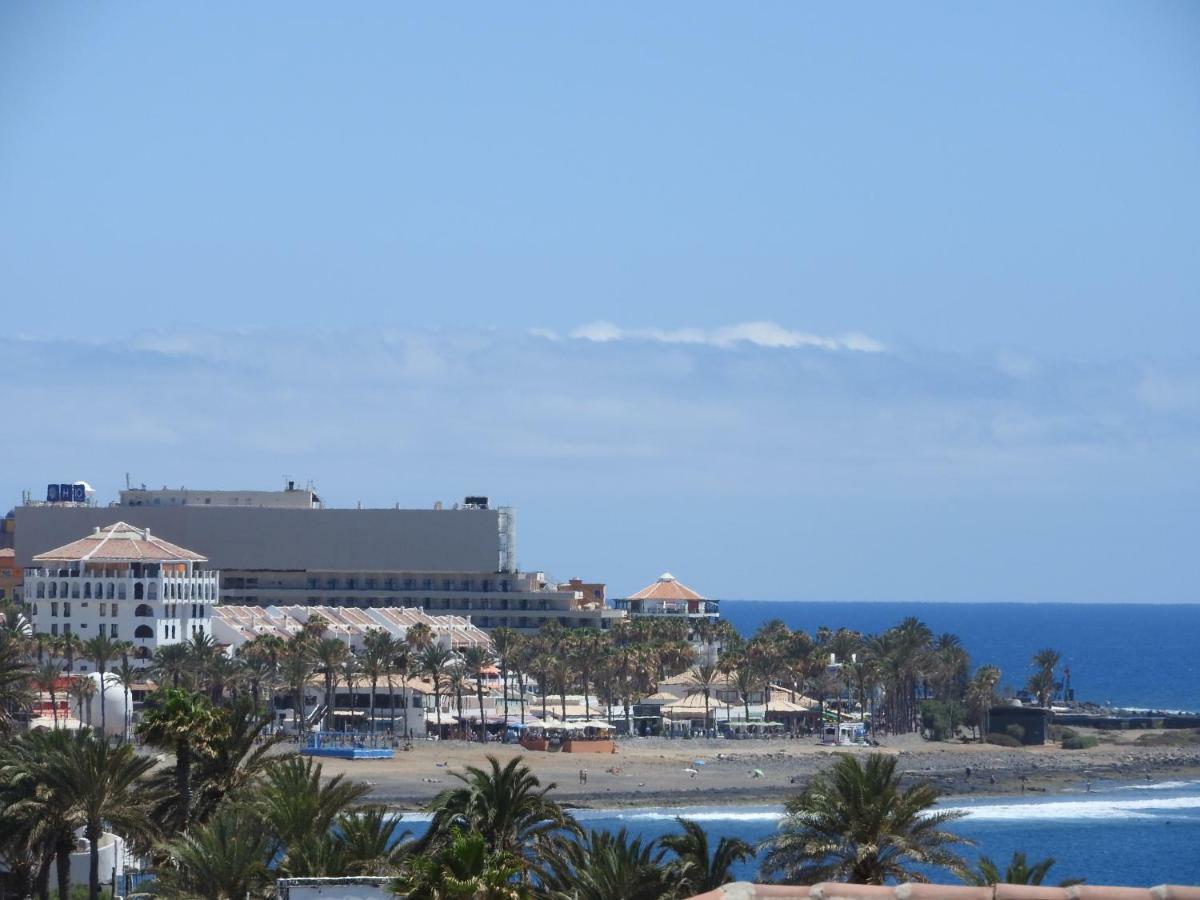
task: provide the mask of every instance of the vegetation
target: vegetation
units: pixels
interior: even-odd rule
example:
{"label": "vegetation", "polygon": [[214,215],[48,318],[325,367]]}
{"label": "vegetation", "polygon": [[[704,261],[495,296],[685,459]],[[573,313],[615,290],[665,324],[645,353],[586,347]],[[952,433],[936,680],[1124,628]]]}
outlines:
{"label": "vegetation", "polygon": [[872,753],[862,765],[855,756],[842,756],[833,767],[816,776],[804,792],[788,800],[778,834],[766,842],[762,873],[791,884],[814,884],[828,880],[880,885],[890,881],[928,881],[925,871],[914,866],[945,868],[957,874],[967,871],[966,863],[950,848],[970,842],[942,828],[965,814],[959,811],[932,811],[938,795],[930,785],[920,784],[902,789],[895,771],[897,757]]}
{"label": "vegetation", "polygon": [[[965,872],[962,879],[966,884],[977,886],[990,886],[998,884],[1016,884],[1034,886],[1042,885],[1045,877],[1056,862],[1054,858],[1047,858],[1031,865],[1027,861],[1024,853],[1017,851],[1002,874],[997,866],[988,856],[981,857],[975,869]],[[1058,883],[1057,887],[1067,887],[1084,883],[1085,879],[1066,879]]]}
{"label": "vegetation", "polygon": [[989,744],[1009,748],[1020,748],[1023,746],[1020,740],[1007,733],[993,732],[986,735],[985,741]]}
{"label": "vegetation", "polygon": [[[419,674],[431,681],[440,728],[442,698],[479,720],[478,740],[487,734],[484,680],[494,665],[519,685],[515,698],[502,698],[503,714],[526,713],[525,685],[534,677],[543,688],[540,707],[564,712],[567,694],[582,692],[589,712],[593,695],[632,724],[632,705],[668,677],[688,673],[687,693],[703,698],[705,726],[714,727],[730,691],[742,709],[810,696],[824,710],[857,706],[871,717],[874,733],[918,731],[944,741],[969,724],[988,740],[1015,745],[1012,735],[988,735],[1000,672],[987,665],[974,671],[959,641],[910,618],[876,636],[821,627],[811,634],[769,621],[746,640],[725,623],[701,625],[702,637],[719,648],[715,658],[697,659],[682,621],[633,620],[605,632],[574,632],[552,624],[533,637],[499,629],[492,649],[450,650],[421,625],[410,629],[403,641],[373,630],[357,653],[331,638],[315,615],[293,638],[257,637],[230,656],[206,637],[158,649],[149,673],[162,687],[148,698],[134,734],[148,746],[167,755],[166,766],[130,744],[128,693],[123,699],[125,727],[109,723],[103,695],[118,683],[126,692],[142,678],[131,645],[110,640],[36,635],[11,607],[0,620],[0,821],[0,850],[12,894],[48,898],[56,880],[60,900],[72,897],[72,887],[98,898],[104,875],[97,860],[102,832],[114,832],[154,866],[158,896],[223,899],[268,897],[277,876],[383,875],[408,897],[483,900],[606,900],[610,898],[682,898],[718,888],[755,855],[757,849],[731,836],[712,843],[701,825],[678,818],[678,831],[652,841],[621,832],[585,831],[520,759],[469,767],[430,803],[430,826],[414,837],[399,816],[368,802],[366,785],[324,774],[320,764],[286,751],[267,729],[289,702],[299,725],[338,714],[339,686],[367,686],[366,729],[390,728],[409,735],[410,677]],[[845,756],[790,801],[780,832],[763,846],[762,874],[790,882],[923,880],[929,869],[947,869],[970,881],[1001,876],[989,859],[970,871],[954,851],[964,841],[944,829],[958,814],[933,810],[936,793],[926,785],[901,786],[892,757],[872,755],[863,762]],[[61,730],[56,700],[79,659],[114,677],[99,680],[100,729]],[[78,831],[89,837],[92,857],[87,886],[70,884],[69,861]],[[70,677],[65,692],[74,713],[89,721],[97,681]],[[53,729],[22,732],[21,724],[38,693],[51,696]],[[1018,855],[1004,873],[1004,880],[1039,884],[1053,860],[1029,865]],[[1052,684],[1058,655],[1047,652],[1038,656]]]}
{"label": "vegetation", "polygon": [[1092,735],[1077,735],[1077,736],[1066,738],[1062,741],[1062,748],[1068,750],[1079,750],[1092,748],[1098,746],[1098,738]]}

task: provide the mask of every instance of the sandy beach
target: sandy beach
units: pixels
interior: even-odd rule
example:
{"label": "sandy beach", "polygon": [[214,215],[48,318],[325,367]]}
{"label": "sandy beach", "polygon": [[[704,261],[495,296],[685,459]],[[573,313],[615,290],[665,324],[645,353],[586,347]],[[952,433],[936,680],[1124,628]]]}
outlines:
{"label": "sandy beach", "polygon": [[[516,755],[524,758],[543,783],[554,782],[559,800],[580,807],[661,806],[780,802],[841,753],[867,754],[868,748],[820,746],[814,738],[769,741],[671,740],[652,738],[621,741],[615,754],[601,755],[534,752],[512,745],[481,745],[455,741],[421,742],[392,760],[322,760],[326,775],[342,774],[371,784],[373,799],[398,809],[420,809],[443,788],[459,783],[451,772],[484,763],[486,753],[506,762]],[[901,772],[936,783],[948,796],[1033,794],[1086,789],[1087,782],[1200,779],[1200,743],[1192,741],[1176,746],[1154,746],[1137,740],[1139,736],[1162,732],[1096,732],[1103,742],[1090,750],[1065,751],[1056,745],[1012,750],[989,745],[933,743],[912,735],[882,740],[878,751],[899,755]],[[586,769],[587,783],[580,782],[580,769]]]}

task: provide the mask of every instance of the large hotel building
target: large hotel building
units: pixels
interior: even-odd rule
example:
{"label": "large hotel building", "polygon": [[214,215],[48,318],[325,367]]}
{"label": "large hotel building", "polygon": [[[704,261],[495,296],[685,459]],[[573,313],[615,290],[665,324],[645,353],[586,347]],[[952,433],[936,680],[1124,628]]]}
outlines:
{"label": "large hotel building", "polygon": [[[453,509],[328,509],[311,489],[290,488],[284,491],[122,490],[118,509],[77,503],[26,503],[15,510],[15,547],[18,566],[35,566],[34,557],[119,519],[203,556],[220,574],[221,602],[228,605],[293,607],[410,608],[434,614],[469,616],[473,624],[486,630],[504,626],[531,633],[552,620],[568,627],[606,628],[627,614],[607,606],[602,585],[548,582],[542,573],[517,570],[515,513],[509,508],[490,508],[485,497],[471,497]],[[34,600],[26,584],[25,600]]]}

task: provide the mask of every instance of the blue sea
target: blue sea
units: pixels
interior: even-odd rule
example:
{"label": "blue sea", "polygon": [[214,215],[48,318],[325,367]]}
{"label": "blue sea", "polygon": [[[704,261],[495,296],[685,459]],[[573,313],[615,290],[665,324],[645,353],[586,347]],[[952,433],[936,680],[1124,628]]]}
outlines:
{"label": "blue sea", "polygon": [[[1068,878],[1085,877],[1090,884],[1153,886],[1163,883],[1200,885],[1200,782],[1167,782],[1131,785],[1094,785],[1094,791],[1086,794],[1082,785],[1075,791],[1034,799],[948,800],[944,806],[963,810],[968,814],[949,829],[978,843],[961,851],[972,862],[983,854],[1004,865],[1016,850],[1025,852],[1030,861],[1052,856],[1057,862],[1050,872],[1049,884]],[[624,827],[635,834],[652,839],[676,831],[675,816],[680,815],[702,822],[714,843],[722,836],[736,836],[757,844],[776,830],[781,813],[780,807],[742,806],[734,807],[645,808],[614,811],[588,810],[576,812],[584,827],[617,830]],[[738,866],[738,878],[753,880],[757,873],[757,860]],[[932,880],[952,884],[954,877],[938,872]]]}
{"label": "blue sea", "polygon": [[722,600],[721,615],[747,636],[765,622],[776,617],[790,626],[811,632],[823,625],[876,633],[914,615],[937,634],[948,631],[959,636],[976,666],[989,662],[1002,670],[1001,685],[1022,688],[1032,671],[1029,658],[1039,649],[1049,647],[1060,651],[1077,698],[1135,708],[1200,711],[1200,605],[1043,603],[850,603],[780,602]]}

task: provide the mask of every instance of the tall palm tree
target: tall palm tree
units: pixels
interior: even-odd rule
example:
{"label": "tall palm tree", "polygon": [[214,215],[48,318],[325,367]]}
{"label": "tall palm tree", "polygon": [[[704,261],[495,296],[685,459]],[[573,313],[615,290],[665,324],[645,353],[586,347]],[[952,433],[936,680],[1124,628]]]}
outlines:
{"label": "tall palm tree", "polygon": [[46,770],[64,757],[76,735],[75,731],[57,730],[28,732],[0,744],[0,850],[9,869],[29,883],[29,889],[19,895],[35,893],[40,897],[48,897],[50,873],[52,866],[57,874],[59,900],[66,900],[70,895],[70,858],[75,849],[75,832],[80,825],[77,806],[55,789]]}
{"label": "tall palm tree", "polygon": [[502,627],[494,630],[491,635],[493,650],[500,670],[503,698],[504,717],[507,723],[509,708],[508,676],[520,638],[519,634],[513,628]]}
{"label": "tall palm tree", "polygon": [[137,732],[149,745],[173,751],[175,758],[174,784],[175,788],[175,810],[168,823],[178,832],[184,831],[190,822],[193,807],[191,770],[195,758],[209,753],[221,727],[220,716],[205,695],[177,688],[169,688],[155,693],[153,706],[143,713]]}
{"label": "tall palm tree", "polygon": [[100,734],[107,737],[105,696],[106,692],[106,676],[109,663],[121,656],[121,645],[106,635],[100,634],[84,642],[82,650],[85,656],[93,661],[99,676],[100,711],[101,715]]}
{"label": "tall palm tree", "polygon": [[100,888],[99,859],[100,841],[105,823],[126,836],[148,836],[151,830],[147,798],[140,784],[155,764],[153,757],[137,755],[131,745],[123,744],[114,747],[89,729],[80,729],[41,772],[45,787],[62,798],[75,810],[89,844],[89,900],[98,900]]}
{"label": "tall palm tree", "polygon": [[420,843],[426,847],[446,840],[453,830],[472,831],[484,835],[489,852],[513,854],[531,868],[558,847],[563,832],[578,832],[578,827],[570,814],[547,796],[556,786],[552,783],[544,786],[520,758],[516,756],[503,766],[494,756],[488,755],[489,768],[467,767],[463,773],[452,773],[463,783],[461,787],[448,788],[437,795],[428,807],[433,814],[429,830]]}
{"label": "tall palm tree", "polygon": [[699,693],[703,695],[705,704],[705,732],[708,733],[710,726],[710,698],[719,676],[716,666],[708,663],[701,663],[690,670],[691,680],[688,686],[687,692],[689,696]]}
{"label": "tall palm tree", "polygon": [[452,655],[450,651],[437,644],[429,644],[421,654],[419,666],[422,673],[429,676],[433,684],[435,703],[435,712],[439,737],[441,733],[441,716],[440,707],[441,687],[448,671]]}
{"label": "tall palm tree", "polygon": [[833,881],[882,885],[888,880],[926,882],[928,867],[946,868],[956,873],[965,872],[967,864],[949,848],[971,842],[943,829],[944,825],[965,815],[964,811],[931,811],[937,800],[937,791],[924,783],[901,790],[896,772],[897,757],[871,753],[863,766],[855,756],[843,756],[830,768],[817,775],[806,790],[785,803],[786,814],[777,834],[764,843],[763,876],[781,876],[784,883],[805,884]]}
{"label": "tall palm tree", "polygon": [[85,717],[85,703],[90,714],[91,699],[96,694],[96,688],[94,682],[87,678],[76,677],[68,684],[68,693],[77,705],[78,719],[81,724],[91,719],[90,715]]}
{"label": "tall palm tree", "polygon": [[350,653],[342,664],[341,675],[347,686],[348,692],[349,704],[352,711],[357,710],[357,700],[356,689],[362,673],[361,664],[357,655]]}
{"label": "tall palm tree", "polygon": [[413,650],[405,640],[396,640],[393,645],[392,672],[401,679],[402,715],[402,729],[405,739],[409,739],[411,735],[409,724],[409,710],[411,703],[410,682],[416,661]]}
{"label": "tall palm tree", "polygon": [[[205,822],[223,803],[250,795],[257,788],[270,766],[296,755],[282,752],[277,748],[285,739],[283,735],[263,736],[272,721],[270,713],[261,713],[250,698],[241,697],[232,701],[221,713],[205,752],[196,756],[193,762],[190,778],[193,799],[192,822]],[[174,779],[172,773],[164,773],[169,778]]]}
{"label": "tall palm tree", "polygon": [[483,683],[484,669],[490,665],[491,661],[490,655],[485,648],[478,646],[471,646],[463,652],[463,662],[465,669],[475,680],[480,726],[480,742],[485,743],[487,738],[486,719],[483,707]]}
{"label": "tall palm tree", "polygon": [[68,674],[75,675],[75,659],[82,651],[83,642],[79,635],[73,632],[68,632],[55,639],[55,652],[62,658],[66,660]]}
{"label": "tall palm tree", "polygon": [[169,683],[171,688],[179,688],[190,672],[191,659],[187,645],[183,644],[169,644],[158,647],[155,652],[152,667],[152,671],[155,681],[161,684]]}
{"label": "tall palm tree", "polygon": [[298,735],[303,734],[307,727],[306,705],[305,703],[308,683],[316,669],[316,664],[312,642],[302,633],[288,641],[281,659],[280,676],[292,692],[293,711]]}
{"label": "tall palm tree", "polygon": [[722,837],[715,848],[710,850],[708,834],[698,822],[676,817],[682,833],[667,835],[661,839],[661,845],[677,856],[668,866],[673,884],[677,885],[681,895],[690,896],[715,890],[735,879],[731,868],[736,864],[753,858],[755,848],[744,840],[734,837]]}
{"label": "tall palm tree", "polygon": [[132,689],[140,680],[142,676],[140,671],[130,663],[127,657],[122,660],[121,664],[115,671],[118,682],[122,689],[124,706],[123,725],[122,737],[124,741],[129,741],[131,723],[130,704]]}
{"label": "tall palm tree", "polygon": [[49,693],[52,709],[52,715],[54,726],[57,730],[58,724],[57,691],[57,682],[62,676],[61,664],[48,660],[38,666],[33,675],[33,683],[39,690]]}
{"label": "tall palm tree", "polygon": [[990,665],[984,665],[977,670],[968,688],[968,700],[975,713],[975,719],[980,725],[980,741],[985,740],[987,735],[990,731],[990,711],[995,702],[995,691],[1001,676],[1000,668]]}
{"label": "tall palm tree", "polygon": [[315,655],[325,682],[325,702],[327,709],[326,720],[333,722],[336,728],[336,678],[350,651],[347,643],[338,638],[323,638],[316,644]]}
{"label": "tall palm tree", "polygon": [[369,628],[365,634],[361,656],[362,669],[370,685],[370,710],[369,714],[370,730],[373,734],[376,730],[375,715],[377,689],[380,678],[384,676],[390,654],[390,637],[383,629]]}
{"label": "tall palm tree", "polygon": [[1054,649],[1046,648],[1039,651],[1033,655],[1032,663],[1036,670],[1029,682],[1029,688],[1037,697],[1039,705],[1048,708],[1056,689],[1054,671],[1061,659],[1060,653]]}

